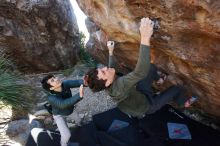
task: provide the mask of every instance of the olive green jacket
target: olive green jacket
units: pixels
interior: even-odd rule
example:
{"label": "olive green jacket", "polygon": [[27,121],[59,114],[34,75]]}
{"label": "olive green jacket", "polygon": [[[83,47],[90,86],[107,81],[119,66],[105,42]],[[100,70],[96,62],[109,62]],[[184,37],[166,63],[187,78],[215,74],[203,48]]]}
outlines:
{"label": "olive green jacket", "polygon": [[[148,109],[149,107],[149,102],[144,94],[136,90],[136,86],[137,82],[146,77],[149,71],[150,65],[150,47],[145,45],[141,45],[140,48],[139,53],[139,57],[136,66],[134,70],[128,74],[121,77],[116,78],[110,87],[107,89],[111,97],[118,102],[118,106],[121,111],[132,116],[136,117],[140,117],[144,115]],[[112,57],[110,55],[109,57],[109,67],[113,67],[114,62]]]}

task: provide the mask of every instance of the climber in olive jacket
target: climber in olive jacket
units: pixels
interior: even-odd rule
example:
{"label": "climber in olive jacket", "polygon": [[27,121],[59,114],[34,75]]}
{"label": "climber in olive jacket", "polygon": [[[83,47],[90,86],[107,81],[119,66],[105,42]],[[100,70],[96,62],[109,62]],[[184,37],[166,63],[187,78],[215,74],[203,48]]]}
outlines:
{"label": "climber in olive jacket", "polygon": [[116,72],[113,65],[114,64],[113,59],[113,52],[109,51],[109,67],[97,68],[92,69],[86,73],[85,77],[85,81],[91,89],[95,92],[102,91],[100,90],[106,89],[113,100],[117,101],[119,109],[123,112],[131,116],[136,117],[142,117],[146,114],[150,114],[160,109],[164,105],[173,100],[179,104],[183,104],[186,100],[182,86],[174,85],[159,94],[154,94],[151,88],[153,81],[159,82],[158,81],[162,80],[157,71],[156,66],[150,63],[150,39],[153,33],[153,27],[154,23],[148,18],[142,18],[140,27],[141,41],[141,45],[140,45],[138,61],[134,70],[126,75],[122,76],[117,76]]}
{"label": "climber in olive jacket", "polygon": [[[111,97],[118,102],[118,106],[120,110],[130,115],[135,116],[142,116],[148,109],[149,102],[145,96],[136,90],[135,86],[137,82],[146,77],[149,71],[150,65],[150,39],[153,32],[153,22],[148,18],[143,18],[141,21],[140,31],[141,35],[141,43],[139,51],[139,56],[138,61],[134,70],[128,74],[121,77],[116,76],[115,71],[115,69],[110,67],[96,68],[92,69],[86,73],[85,78],[86,82],[91,89],[95,92],[100,91],[104,89],[107,89]],[[108,64],[111,64],[111,58],[109,59],[110,63]]]}

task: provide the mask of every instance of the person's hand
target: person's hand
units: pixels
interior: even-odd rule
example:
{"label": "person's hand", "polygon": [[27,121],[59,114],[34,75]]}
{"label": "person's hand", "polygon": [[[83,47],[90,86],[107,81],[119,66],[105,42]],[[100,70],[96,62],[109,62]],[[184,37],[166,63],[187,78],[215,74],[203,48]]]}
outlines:
{"label": "person's hand", "polygon": [[84,94],[84,92],[83,85],[81,85],[79,89],[80,98],[83,98]]}
{"label": "person's hand", "polygon": [[83,78],[83,82],[84,86],[88,86],[88,75],[85,75]]}
{"label": "person's hand", "polygon": [[113,55],[114,47],[114,43],[115,45],[114,41],[109,41],[108,40],[107,45],[109,51],[109,55],[112,56]]}
{"label": "person's hand", "polygon": [[148,45],[149,47],[150,43],[150,39],[153,33],[153,25],[154,25],[153,21],[151,21],[147,16],[146,18],[142,18],[141,21],[140,28],[139,28],[141,36],[141,44],[146,45]]}

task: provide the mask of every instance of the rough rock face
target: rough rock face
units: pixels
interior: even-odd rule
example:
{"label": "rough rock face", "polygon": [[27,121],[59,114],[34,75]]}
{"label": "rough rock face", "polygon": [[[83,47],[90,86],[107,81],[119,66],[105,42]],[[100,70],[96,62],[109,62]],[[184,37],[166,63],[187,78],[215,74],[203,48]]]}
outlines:
{"label": "rough rock face", "polygon": [[1,124],[1,133],[0,144],[3,145],[9,145],[24,146],[32,129],[35,128],[40,128],[42,127],[41,123],[35,120],[34,120],[30,122],[29,121],[28,119],[19,119],[21,120],[12,121],[8,123]]}
{"label": "rough rock face", "polygon": [[[108,58],[105,57],[109,54],[107,53],[109,52],[103,51],[107,49],[105,43],[107,41],[106,34],[94,23],[91,19],[87,18],[85,21],[86,26],[90,35],[89,41],[86,44],[86,48],[89,53],[96,59],[94,60],[98,60],[105,64],[107,64]],[[97,49],[94,49],[95,48]]]}
{"label": "rough rock face", "polygon": [[[152,61],[169,74],[171,78],[171,82],[178,82],[183,84],[187,87],[188,91],[198,95],[200,98],[199,104],[196,104],[198,108],[207,113],[220,117],[220,79],[218,75],[220,71],[220,1],[218,0],[134,0],[130,1],[126,0],[108,1],[92,0],[77,0],[79,5],[85,13],[99,28],[96,29],[96,33],[101,32],[106,35],[101,39],[95,39],[103,42],[98,44],[105,44],[108,39],[114,40],[118,42],[115,53],[119,61],[125,64],[134,66],[137,60],[138,50],[140,39],[139,30],[138,30],[141,17],[147,17],[156,18],[161,21],[159,30],[155,32],[151,43],[152,49]],[[107,54],[106,48],[95,44],[93,52],[106,52],[97,54],[96,56],[100,54]]]}
{"label": "rough rock face", "polygon": [[72,66],[76,63],[79,45],[79,36],[77,22],[71,6],[69,0],[65,1],[55,0],[0,0],[0,50],[4,49],[8,53],[12,59],[16,61],[16,66],[20,71],[27,72],[42,72],[51,71],[55,70],[62,69]]}

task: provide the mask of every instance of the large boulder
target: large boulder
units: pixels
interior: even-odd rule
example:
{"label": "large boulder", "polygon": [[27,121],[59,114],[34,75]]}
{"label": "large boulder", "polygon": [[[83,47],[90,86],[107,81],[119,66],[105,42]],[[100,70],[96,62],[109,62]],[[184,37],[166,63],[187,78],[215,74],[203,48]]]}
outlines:
{"label": "large boulder", "polygon": [[[220,72],[220,32],[220,0],[145,0],[119,0],[115,1],[93,0],[77,0],[78,4],[85,13],[96,25],[98,27],[94,32],[101,34],[102,31],[105,35],[103,38],[95,39],[101,41],[101,42],[93,47],[94,51],[90,46],[90,52],[105,52],[103,53],[93,53],[96,57],[105,63],[107,61],[101,58],[107,58],[107,48],[99,45],[100,44],[106,44],[108,38],[117,42],[115,53],[119,62],[134,67],[137,59],[139,43],[140,42],[139,25],[140,19],[143,17],[157,18],[160,22],[160,26],[159,30],[154,32],[151,44],[151,57],[152,61],[167,72],[172,78],[173,82],[177,81],[185,85],[189,92],[193,93],[200,97],[198,108],[207,113],[215,116],[220,117],[220,91],[220,79],[218,75]],[[99,57],[100,54],[105,56]]]}
{"label": "large boulder", "polygon": [[76,63],[78,58],[79,44],[79,32],[76,19],[71,6],[69,0],[65,1],[55,0],[39,0],[35,1],[29,0],[0,0],[0,49],[5,51],[15,63],[15,67],[19,70],[26,73],[35,72],[45,72],[63,69],[71,67]]}
{"label": "large boulder", "polygon": [[1,137],[0,144],[3,145],[16,145],[21,146],[25,145],[25,144],[30,133],[33,128],[42,128],[42,126],[39,121],[33,120],[32,122],[28,122],[30,121],[26,119],[22,119],[20,120],[12,121],[8,123],[6,123],[3,128],[3,125],[1,125]]}

